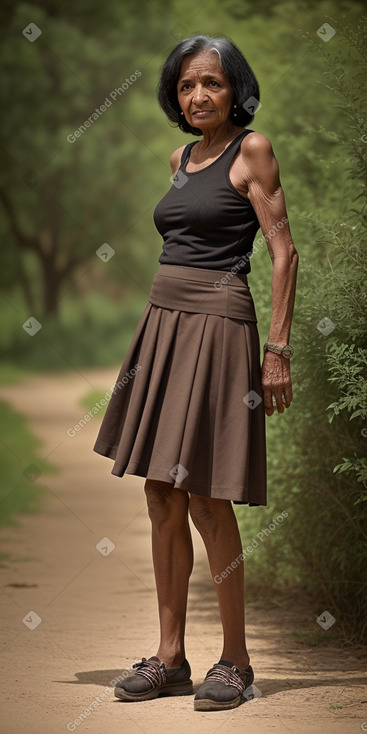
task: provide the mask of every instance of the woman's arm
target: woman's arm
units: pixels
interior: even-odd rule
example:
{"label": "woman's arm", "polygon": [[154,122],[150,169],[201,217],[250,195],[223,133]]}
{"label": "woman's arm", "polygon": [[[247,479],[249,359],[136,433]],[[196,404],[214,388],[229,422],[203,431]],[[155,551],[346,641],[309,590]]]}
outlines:
{"label": "woman's arm", "polygon": [[[272,316],[269,333],[268,341],[281,346],[289,343],[291,325],[295,296],[298,256],[290,232],[283,190],[280,182],[278,165],[270,142],[265,136],[258,133],[253,133],[245,138],[241,146],[242,161],[246,169],[246,179],[248,190],[248,197],[256,213],[265,238],[273,265],[272,278]],[[281,413],[292,402],[292,391],[290,371],[290,360],[270,352],[265,352],[262,368],[262,383],[266,415],[272,415],[274,411],[272,396],[276,397],[276,410]],[[283,403],[282,392],[285,398]]]}

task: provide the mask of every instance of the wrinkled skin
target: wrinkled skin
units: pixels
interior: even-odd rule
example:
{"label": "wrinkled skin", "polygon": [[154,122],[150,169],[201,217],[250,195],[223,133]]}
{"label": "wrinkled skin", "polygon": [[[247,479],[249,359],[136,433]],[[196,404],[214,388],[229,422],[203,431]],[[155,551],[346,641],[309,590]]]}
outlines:
{"label": "wrinkled skin", "polygon": [[[253,132],[244,138],[238,155],[231,166],[230,175],[231,182],[242,196],[249,199],[256,213],[267,244],[273,266],[272,277],[272,315],[268,341],[281,346],[288,344],[294,305],[298,257],[290,232],[283,190],[280,181],[278,164],[270,142],[266,136]],[[218,157],[232,140],[242,132],[243,128],[235,125],[229,117],[233,101],[233,90],[221,67],[218,54],[214,51],[206,51],[187,57],[182,63],[177,88],[178,102],[189,124],[200,129],[204,138],[194,146],[187,169],[191,172],[205,167]],[[292,402],[292,390],[290,368],[290,360],[270,352],[265,353],[262,366],[262,385],[266,415],[271,416],[275,411],[282,413]],[[171,155],[172,173],[177,171],[184,145]],[[199,117],[194,114],[199,111],[207,111],[207,116]]]}

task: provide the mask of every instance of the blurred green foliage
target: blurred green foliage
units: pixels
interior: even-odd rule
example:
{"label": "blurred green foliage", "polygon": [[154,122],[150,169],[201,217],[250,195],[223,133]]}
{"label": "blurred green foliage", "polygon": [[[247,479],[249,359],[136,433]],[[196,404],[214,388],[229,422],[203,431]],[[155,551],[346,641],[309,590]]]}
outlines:
{"label": "blurred green foliage", "polygon": [[40,485],[44,472],[50,473],[56,469],[39,457],[38,450],[40,443],[30,432],[25,418],[14,411],[4,402],[0,400],[0,451],[1,473],[0,496],[0,525],[18,524],[17,516],[21,513],[39,511],[44,491]]}
{"label": "blurred green foliage", "polygon": [[[107,391],[98,390],[93,388],[84,395],[80,402],[80,406],[88,412],[92,410],[92,409],[100,400],[105,398]],[[106,410],[108,404],[106,401],[106,405],[102,405],[98,413],[92,415],[92,419],[97,416],[99,420],[103,416]]]}
{"label": "blurred green foliage", "polygon": [[[103,318],[109,338],[110,364],[116,360],[113,342],[119,343],[119,334],[111,335],[111,303],[127,311],[130,302],[147,296],[162,244],[152,220],[153,207],[170,186],[169,156],[173,149],[192,139],[174,128],[165,118],[156,101],[155,93],[161,65],[179,39],[196,32],[230,36],[244,52],[260,80],[262,107],[251,126],[270,137],[279,161],[291,219],[293,236],[303,255],[319,263],[324,255],[314,247],[315,225],[307,217],[310,213],[337,216],[344,201],[334,180],[344,181],[347,163],[341,154],[336,136],[343,133],[343,119],[336,111],[332,92],[320,86],[326,67],[320,38],[316,54],[306,40],[335,11],[340,18],[344,12],[355,23],[361,11],[360,4],[329,0],[297,3],[296,24],[294,1],[263,2],[255,7],[248,1],[225,0],[197,6],[194,0],[142,2],[138,9],[132,0],[122,3],[111,1],[102,8],[93,0],[80,5],[41,0],[2,8],[1,38],[3,72],[0,93],[3,109],[11,108],[1,123],[0,138],[6,161],[0,172],[0,200],[4,214],[0,231],[5,246],[0,251],[0,283],[4,292],[2,309],[8,325],[1,335],[1,347],[15,359],[43,369],[56,366],[40,335],[28,344],[22,339],[21,326],[31,314],[52,331],[64,322],[68,334],[58,344],[63,354],[71,354],[78,333],[82,334],[82,347],[78,352],[77,364],[91,364],[105,364],[105,351],[101,362],[99,326]],[[266,332],[270,306],[270,265],[265,249],[257,258],[252,286],[257,306],[266,314],[263,328]],[[22,33],[31,19],[43,32],[32,44]],[[107,263],[100,260],[95,251],[106,242],[117,252]],[[106,305],[96,322],[90,293],[104,297]],[[133,317],[124,326],[130,339],[136,322]],[[331,41],[334,54],[340,42],[338,33]],[[138,69],[141,75],[130,84],[125,83]],[[88,126],[76,139],[74,134],[87,121]],[[73,325],[69,322],[70,304],[75,315]],[[107,99],[111,106],[100,110]],[[82,326],[90,316],[86,332]]]}
{"label": "blurred green foliage", "polygon": [[295,397],[289,413],[268,420],[268,450],[270,507],[260,511],[256,520],[242,509],[238,510],[244,538],[255,535],[284,509],[289,513],[282,527],[274,530],[248,564],[248,580],[254,594],[257,587],[267,587],[270,594],[300,595],[312,605],[316,617],[326,609],[337,619],[333,633],[345,641],[361,644],[366,642],[367,596],[366,570],[367,554],[367,460],[367,229],[365,192],[367,183],[367,139],[364,126],[367,98],[361,81],[367,74],[364,42],[367,26],[366,18],[355,28],[336,26],[343,40],[336,56],[328,56],[328,72],[325,82],[332,88],[344,122],[343,135],[338,135],[338,146],[348,165],[347,180],[343,182],[343,207],[338,217],[313,218],[315,229],[314,247],[325,254],[317,263],[306,257],[301,262],[292,339],[296,356],[292,362]]}
{"label": "blurred green foliage", "polygon": [[[1,7],[2,73],[0,89],[3,117],[0,133],[5,162],[0,171],[0,199],[2,207],[0,266],[0,346],[7,363],[37,371],[121,363],[145,303],[161,249],[161,240],[151,220],[154,207],[170,186],[169,156],[173,150],[192,139],[170,125],[157,105],[155,93],[161,65],[178,40],[195,33],[228,36],[241,48],[260,81],[262,106],[250,127],[269,136],[279,162],[293,236],[301,260],[292,341],[296,349],[293,367],[295,401],[287,414],[268,420],[269,506],[255,510],[237,508],[243,535],[249,541],[283,509],[289,515],[247,560],[247,579],[254,593],[301,594],[319,614],[326,608],[338,619],[335,627],[346,640],[362,640],[366,615],[365,540],[366,436],[362,434],[366,413],[366,287],[365,233],[366,141],[363,77],[365,73],[363,3],[349,0],[257,0],[213,0],[199,5],[193,0],[142,0],[138,7],[132,0],[78,3],[42,0]],[[253,257],[250,283],[258,314],[261,342],[265,342],[271,315],[271,263],[264,247]],[[138,69],[142,74],[101,113],[101,106]],[[42,329],[32,338],[21,327],[31,314],[42,323]],[[43,32],[33,44],[21,32],[33,21]],[[326,44],[316,32],[327,21],[337,32]],[[117,253],[106,263],[95,252],[105,242]],[[329,335],[322,334],[316,325],[327,316],[336,326]],[[72,142],[67,141],[98,108],[97,118]]]}

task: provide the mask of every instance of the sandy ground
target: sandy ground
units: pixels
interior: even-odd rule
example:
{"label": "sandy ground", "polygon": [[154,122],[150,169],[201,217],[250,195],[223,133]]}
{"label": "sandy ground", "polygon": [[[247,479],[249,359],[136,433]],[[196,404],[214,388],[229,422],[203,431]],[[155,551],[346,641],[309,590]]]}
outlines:
{"label": "sandy ground", "polygon": [[[367,691],[363,665],[352,653],[327,647],[311,648],[295,641],[291,633],[310,621],[304,610],[249,607],[247,614],[248,644],[260,696],[232,711],[202,713],[193,711],[193,696],[162,698],[146,703],[124,703],[116,700],[109,682],[138,658],[155,654],[157,643],[157,612],[150,548],[150,526],[146,511],[142,478],[126,476],[122,480],[109,474],[113,464],[91,452],[98,425],[95,418],[71,439],[65,432],[84,416],[78,401],[93,387],[108,388],[113,382],[118,370],[101,370],[41,377],[0,391],[0,395],[29,418],[32,429],[42,440],[42,454],[60,468],[60,474],[39,477],[38,481],[46,488],[43,514],[23,516],[20,526],[0,530],[1,549],[10,555],[0,568],[1,596],[1,727],[3,734],[56,734],[69,731],[116,734],[154,734],[166,729],[177,734],[192,732],[270,734],[354,734],[367,730]],[[203,543],[194,528],[195,566],[191,581],[187,626],[187,652],[196,689],[210,666],[217,661],[221,646],[221,628]],[[25,468],[20,457],[19,472]],[[95,546],[101,541],[102,554]]]}

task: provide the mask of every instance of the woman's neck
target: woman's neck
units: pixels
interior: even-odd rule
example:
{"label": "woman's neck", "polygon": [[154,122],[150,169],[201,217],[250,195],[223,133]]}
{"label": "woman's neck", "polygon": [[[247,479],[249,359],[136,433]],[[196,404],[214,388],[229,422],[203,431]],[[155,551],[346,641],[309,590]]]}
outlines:
{"label": "woman's neck", "polygon": [[197,153],[210,150],[211,152],[216,150],[222,149],[238,135],[240,134],[243,129],[236,126],[230,121],[228,121],[221,126],[211,129],[203,130],[203,138],[195,147]]}

